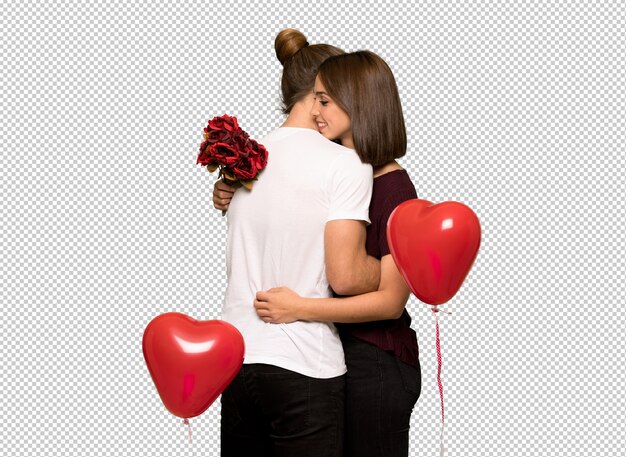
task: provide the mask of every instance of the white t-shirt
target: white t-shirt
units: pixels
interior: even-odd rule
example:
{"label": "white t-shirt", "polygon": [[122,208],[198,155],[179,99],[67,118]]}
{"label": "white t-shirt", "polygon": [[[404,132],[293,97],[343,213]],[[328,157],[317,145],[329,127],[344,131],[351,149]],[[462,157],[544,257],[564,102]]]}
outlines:
{"label": "white t-shirt", "polygon": [[362,164],[355,151],[329,141],[316,131],[302,128],[282,127],[266,135],[260,142],[268,149],[268,164],[250,190],[242,188],[235,193],[228,210],[227,276],[228,282],[221,318],[234,325],[242,333],[245,343],[245,364],[261,363],[274,365],[316,378],[329,378],[344,374],[346,370],[342,346],[335,327],[330,323],[300,321],[288,324],[267,324],[257,316],[253,303],[257,292],[284,285],[305,297],[330,297],[331,292],[325,272],[324,251],[324,229],[327,221],[341,219],[363,220],[369,223],[368,214],[373,179],[371,166]]}

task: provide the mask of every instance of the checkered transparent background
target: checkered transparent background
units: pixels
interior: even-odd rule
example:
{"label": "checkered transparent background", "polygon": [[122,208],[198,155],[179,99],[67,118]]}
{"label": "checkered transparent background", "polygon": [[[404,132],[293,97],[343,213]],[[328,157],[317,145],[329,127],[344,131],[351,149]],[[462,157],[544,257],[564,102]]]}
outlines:
{"label": "checkered transparent background", "polygon": [[[191,456],[182,421],[164,410],[140,353],[142,332],[150,319],[163,312],[180,311],[199,319],[217,318],[225,283],[224,255],[225,221],[209,204],[214,177],[194,164],[202,128],[209,117],[226,113],[237,115],[244,129],[258,138],[279,124],[278,95],[279,65],[273,53],[273,39],[280,28],[299,27],[312,43],[328,42],[350,50],[369,48],[387,59],[398,80],[409,134],[409,153],[403,161],[423,199],[463,201],[477,212],[484,228],[479,259],[441,323],[448,456],[620,456],[626,454],[624,348],[624,168],[626,100],[626,9],[622,1],[406,2],[225,2],[105,1],[6,1],[0,5],[1,150],[0,175],[1,429],[3,456]],[[412,298],[409,305],[421,346],[423,390],[412,419],[411,456],[438,455],[439,416],[433,319],[426,306]],[[196,455],[219,456],[219,406],[219,401],[193,422]]]}

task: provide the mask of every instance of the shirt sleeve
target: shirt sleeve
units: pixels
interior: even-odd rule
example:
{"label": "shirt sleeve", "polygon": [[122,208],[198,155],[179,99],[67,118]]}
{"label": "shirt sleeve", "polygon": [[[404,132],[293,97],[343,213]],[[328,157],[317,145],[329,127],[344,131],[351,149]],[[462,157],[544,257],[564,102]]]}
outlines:
{"label": "shirt sleeve", "polygon": [[345,219],[362,220],[370,224],[369,209],[373,183],[373,174],[371,166],[360,162],[358,156],[346,153],[339,156],[333,163],[327,188],[329,205],[329,211],[327,221]]}
{"label": "shirt sleeve", "polygon": [[417,198],[414,187],[406,187],[389,193],[389,195],[384,204],[382,210],[379,228],[378,238],[379,254],[381,258],[390,253],[387,236],[387,224],[390,216],[397,206],[408,200]]}

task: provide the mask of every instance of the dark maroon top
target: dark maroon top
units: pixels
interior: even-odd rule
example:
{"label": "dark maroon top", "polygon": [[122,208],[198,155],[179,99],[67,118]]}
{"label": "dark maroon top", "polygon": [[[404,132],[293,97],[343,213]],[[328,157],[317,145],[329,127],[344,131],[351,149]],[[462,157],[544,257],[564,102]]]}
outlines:
{"label": "dark maroon top", "polygon": [[[369,211],[369,215],[371,223],[367,228],[366,250],[368,254],[379,259],[390,253],[386,234],[387,222],[393,210],[404,201],[417,198],[417,194],[406,170],[396,170],[375,178],[373,184],[373,191]],[[336,324],[341,334],[348,334],[372,344],[395,355],[404,362],[415,367],[419,365],[419,353],[416,335],[414,330],[410,328],[411,319],[405,308],[400,318],[396,319],[353,324]]]}

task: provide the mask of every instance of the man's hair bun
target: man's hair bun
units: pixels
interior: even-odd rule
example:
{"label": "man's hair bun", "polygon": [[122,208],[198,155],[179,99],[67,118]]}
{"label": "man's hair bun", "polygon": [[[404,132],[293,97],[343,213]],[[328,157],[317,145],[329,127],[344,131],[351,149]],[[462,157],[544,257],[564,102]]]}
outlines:
{"label": "man's hair bun", "polygon": [[307,40],[303,33],[295,29],[290,28],[280,31],[275,40],[275,49],[276,55],[282,66],[284,66],[286,62],[302,49],[308,45]]}

